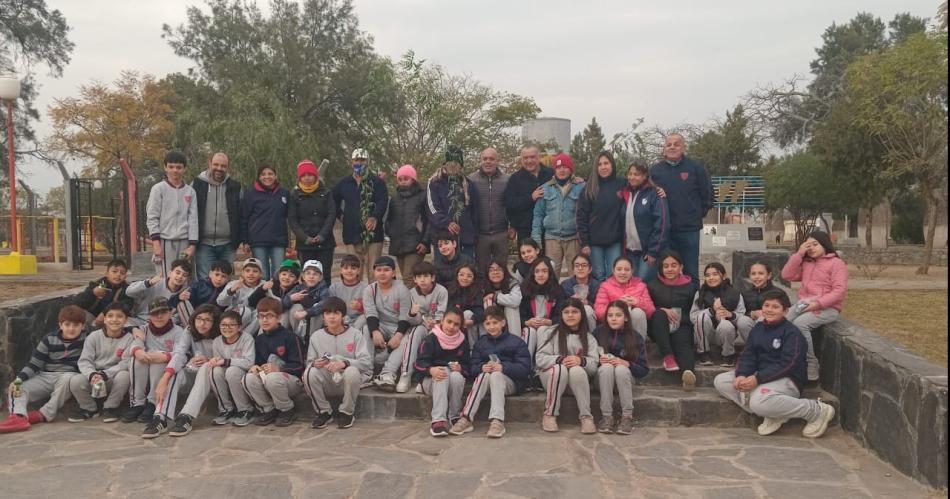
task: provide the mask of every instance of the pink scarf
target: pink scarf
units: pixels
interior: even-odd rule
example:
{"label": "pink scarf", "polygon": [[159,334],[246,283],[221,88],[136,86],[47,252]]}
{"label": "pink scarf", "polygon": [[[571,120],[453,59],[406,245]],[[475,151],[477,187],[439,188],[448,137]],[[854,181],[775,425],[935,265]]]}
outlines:
{"label": "pink scarf", "polygon": [[459,347],[465,339],[465,335],[460,332],[453,336],[449,336],[442,331],[440,325],[435,325],[432,330],[432,332],[436,337],[443,350],[453,350]]}
{"label": "pink scarf", "polygon": [[684,274],[680,274],[680,276],[673,280],[669,280],[660,274],[657,277],[661,282],[667,285],[677,286],[689,283],[692,280]]}

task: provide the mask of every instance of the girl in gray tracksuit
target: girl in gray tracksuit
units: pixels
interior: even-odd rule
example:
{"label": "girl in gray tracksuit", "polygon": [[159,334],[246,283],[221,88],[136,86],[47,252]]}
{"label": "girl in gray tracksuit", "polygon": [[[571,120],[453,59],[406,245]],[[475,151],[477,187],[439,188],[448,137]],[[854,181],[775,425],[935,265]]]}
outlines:
{"label": "girl in gray tracksuit", "polygon": [[169,162],[184,165],[184,155],[177,159],[170,159],[171,154],[166,156],[166,178],[152,187],[149,194],[146,210],[146,226],[153,244],[154,262],[158,274],[167,276],[171,269],[171,262],[190,251],[193,252],[199,241],[199,233],[196,191],[181,178],[182,168],[175,171],[169,171]]}
{"label": "girl in gray tracksuit", "polygon": [[[86,338],[78,363],[80,375],[70,378],[70,389],[81,410],[90,415],[97,411],[97,405],[91,394],[92,385],[100,379],[105,383],[107,395],[103,405],[103,422],[115,422],[118,418],[116,411],[129,391],[130,384],[129,361],[131,354],[131,346],[134,338],[130,331],[124,327],[127,320],[127,312],[123,304],[117,302],[108,305],[104,311],[104,328],[92,332]],[[78,422],[88,419],[87,417],[74,418],[70,416],[70,421]]]}
{"label": "girl in gray tracksuit", "polygon": [[256,315],[256,310],[249,303],[250,296],[262,285],[262,272],[260,262],[254,258],[248,258],[243,265],[241,278],[226,285],[224,290],[218,295],[217,303],[220,307],[238,312],[242,317],[243,332],[255,336],[260,328]]}
{"label": "girl in gray tracksuit", "polygon": [[548,431],[558,431],[556,419],[559,414],[561,398],[568,387],[577,401],[581,423],[582,433],[596,433],[590,406],[590,380],[598,371],[597,341],[589,331],[583,303],[576,298],[568,298],[562,308],[560,321],[555,325],[539,330],[538,349],[535,355],[536,370],[547,393],[543,418],[543,430]]}
{"label": "girl in gray tracksuit", "polygon": [[[175,415],[179,390],[182,386],[193,385],[200,392],[207,394],[207,378],[200,379],[201,387],[196,384],[199,369],[212,357],[212,344],[215,336],[219,334],[217,326],[219,312],[214,305],[205,304],[198,307],[191,316],[188,328],[184,333],[179,335],[175,343],[170,360],[166,366],[164,372],[155,389],[156,403],[155,416],[160,418],[167,424]],[[151,432],[146,429],[143,438],[153,438],[159,436],[161,431]]]}
{"label": "girl in gray tracksuit", "polygon": [[342,299],[331,297],[325,301],[323,313],[325,326],[312,334],[306,362],[307,367],[303,375],[304,387],[312,402],[316,415],[313,428],[318,429],[324,427],[329,420],[332,410],[328,397],[342,395],[343,399],[338,409],[339,427],[346,428],[352,425],[357,399],[361,384],[371,380],[373,370],[371,358],[364,344],[365,338],[360,330],[347,326],[343,321],[346,311],[346,304]]}
{"label": "girl in gray tracksuit", "polygon": [[[170,436],[184,436],[191,431],[194,419],[198,416],[209,394],[214,393],[218,406],[218,415],[211,421],[216,425],[223,425],[236,421],[249,419],[253,407],[241,382],[247,371],[254,362],[254,338],[241,332],[240,315],[232,311],[223,314],[212,331],[211,350],[210,354],[197,370],[194,384],[183,408],[175,420],[174,426],[170,432]],[[207,336],[197,341],[193,341],[192,345],[203,345],[207,340]],[[208,308],[195,313],[208,312]],[[213,335],[214,331],[220,331],[220,335]],[[213,305],[202,305],[199,309]]]}

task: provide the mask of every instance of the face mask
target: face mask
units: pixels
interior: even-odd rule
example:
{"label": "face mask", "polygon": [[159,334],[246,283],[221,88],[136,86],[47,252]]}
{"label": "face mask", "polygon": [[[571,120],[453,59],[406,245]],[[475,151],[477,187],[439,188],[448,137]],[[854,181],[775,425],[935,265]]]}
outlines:
{"label": "face mask", "polygon": [[357,163],[353,165],[353,170],[355,174],[360,175],[361,175],[364,169],[365,169],[365,165],[361,163]]}

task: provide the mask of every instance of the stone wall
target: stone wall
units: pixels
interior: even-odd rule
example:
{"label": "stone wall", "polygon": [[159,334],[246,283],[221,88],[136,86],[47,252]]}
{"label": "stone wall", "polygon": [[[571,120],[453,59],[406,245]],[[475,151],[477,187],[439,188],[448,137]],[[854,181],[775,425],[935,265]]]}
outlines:
{"label": "stone wall", "polygon": [[[891,265],[922,265],[924,258],[924,249],[922,245],[892,245],[887,248],[874,248],[870,249],[862,247],[844,246],[837,248],[842,258],[851,264],[875,264],[879,262]],[[946,267],[948,263],[948,249],[944,247],[934,247],[932,258],[932,265]]]}
{"label": "stone wall", "polygon": [[815,344],[820,363],[822,388],[836,396],[840,402],[839,416],[842,427],[854,435],[860,443],[907,475],[935,487],[947,488],[948,444],[948,371],[919,357],[902,346],[844,319],[815,331]]}

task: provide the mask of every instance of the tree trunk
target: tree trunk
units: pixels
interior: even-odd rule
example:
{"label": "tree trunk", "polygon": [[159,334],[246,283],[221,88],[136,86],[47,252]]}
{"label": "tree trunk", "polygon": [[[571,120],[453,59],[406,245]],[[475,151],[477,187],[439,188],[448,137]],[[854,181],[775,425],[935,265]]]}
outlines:
{"label": "tree trunk", "polygon": [[868,249],[872,248],[873,236],[873,205],[865,208],[866,211],[865,216],[865,235],[866,245]]}
{"label": "tree trunk", "polygon": [[921,192],[928,219],[927,224],[927,229],[925,234],[924,263],[917,269],[916,274],[920,275],[924,275],[928,274],[932,259],[935,233],[937,222],[937,210],[939,203],[934,194],[932,189],[922,187]]}

